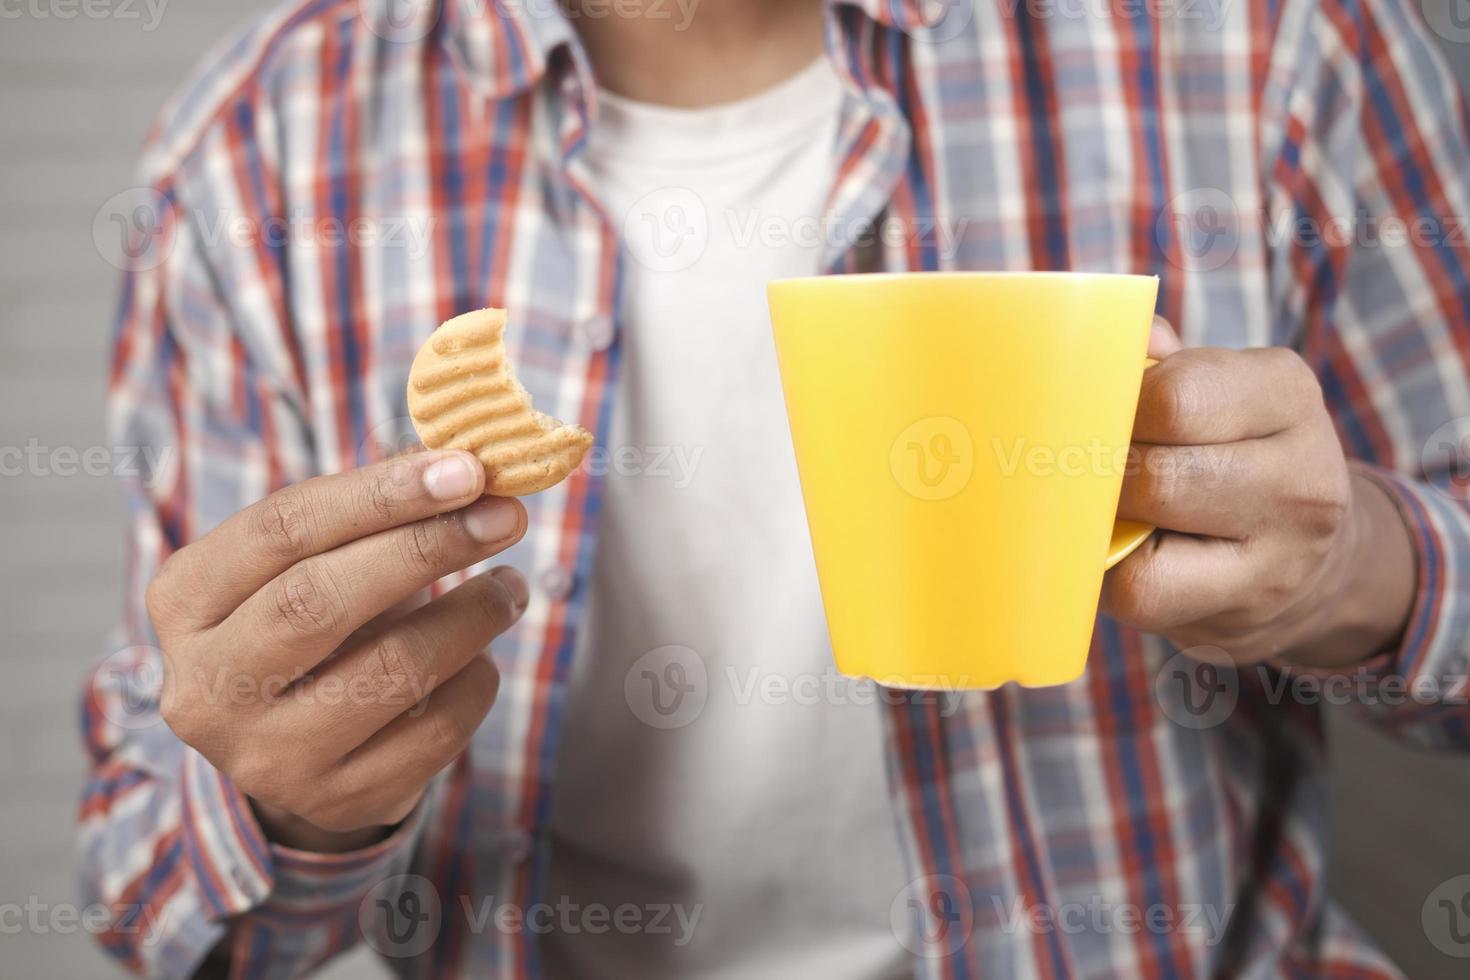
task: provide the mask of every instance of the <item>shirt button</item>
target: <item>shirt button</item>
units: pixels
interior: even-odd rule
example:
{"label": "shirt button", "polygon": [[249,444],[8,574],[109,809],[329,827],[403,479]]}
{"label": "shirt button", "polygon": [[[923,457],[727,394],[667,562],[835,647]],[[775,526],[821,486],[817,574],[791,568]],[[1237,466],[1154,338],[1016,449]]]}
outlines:
{"label": "shirt button", "polygon": [[613,344],[615,336],[615,328],[612,318],[604,315],[599,315],[588,318],[579,325],[579,331],[584,341],[594,350],[600,352],[608,350]]}
{"label": "shirt button", "polygon": [[555,601],[564,601],[570,597],[574,589],[575,582],[573,573],[568,568],[557,566],[545,570],[540,577],[540,583],[544,591]]}
{"label": "shirt button", "polygon": [[513,864],[518,864],[525,861],[531,854],[531,838],[525,831],[518,829],[507,830],[501,837],[499,851],[504,860]]}

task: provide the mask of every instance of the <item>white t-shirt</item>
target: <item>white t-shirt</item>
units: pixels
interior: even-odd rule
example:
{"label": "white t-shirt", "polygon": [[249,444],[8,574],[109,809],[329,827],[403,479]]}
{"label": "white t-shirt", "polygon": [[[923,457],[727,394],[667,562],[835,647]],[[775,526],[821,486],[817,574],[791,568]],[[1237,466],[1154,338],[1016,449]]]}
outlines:
{"label": "white t-shirt", "polygon": [[[549,977],[890,978],[911,975],[910,962],[890,927],[890,908],[906,882],[885,775],[880,711],[871,687],[838,678],[832,663],[784,409],[765,298],[767,281],[819,272],[820,237],[815,224],[836,174],[835,139],[843,90],[825,59],[776,88],[746,101],[701,110],[674,110],[603,95],[588,153],[599,196],[623,231],[627,256],[621,314],[622,365],[609,442],[592,461],[608,469],[596,560],[556,765],[552,855],[545,900],[564,903],[563,928],[543,938]],[[602,933],[586,927],[598,905]]]}

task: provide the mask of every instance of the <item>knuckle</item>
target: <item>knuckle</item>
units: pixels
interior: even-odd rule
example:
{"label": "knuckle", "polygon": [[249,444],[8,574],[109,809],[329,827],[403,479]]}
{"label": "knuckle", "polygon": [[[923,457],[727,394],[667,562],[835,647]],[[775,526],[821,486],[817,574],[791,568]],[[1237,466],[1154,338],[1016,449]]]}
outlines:
{"label": "knuckle", "polygon": [[304,494],[296,488],[287,488],[269,496],[256,505],[253,511],[253,529],[256,535],[272,553],[294,558],[304,557],[312,553],[311,528],[309,509]]}
{"label": "knuckle", "polygon": [[161,574],[154,577],[146,589],[144,599],[145,609],[152,623],[157,627],[168,621],[169,603],[165,588],[161,583]]}
{"label": "knuckle", "polygon": [[1284,397],[1289,398],[1293,405],[1305,406],[1322,402],[1322,394],[1320,382],[1311,366],[1293,349],[1286,347],[1269,347],[1263,353],[1270,374],[1280,379]]}
{"label": "knuckle", "polygon": [[240,790],[248,796],[279,803],[288,809],[295,811],[298,805],[297,786],[293,781],[283,778],[279,759],[273,757],[274,753],[246,751],[240,753],[221,767]]}
{"label": "knuckle", "polygon": [[427,737],[433,753],[445,756],[455,755],[465,747],[478,727],[479,718],[457,711],[443,711],[431,715],[429,719]]}
{"label": "knuckle", "polygon": [[312,825],[325,831],[333,833],[345,833],[356,830],[367,825],[364,821],[364,816],[355,797],[343,794],[323,796],[304,804],[297,812]]}
{"label": "knuckle", "polygon": [[515,613],[515,601],[508,589],[492,576],[486,575],[482,586],[473,590],[474,605],[486,628],[493,634],[500,632],[513,621]]}
{"label": "knuckle", "polygon": [[1263,609],[1277,609],[1285,607],[1298,592],[1297,583],[1280,576],[1269,576],[1261,583],[1258,604]]}
{"label": "knuckle", "polygon": [[1340,479],[1318,479],[1307,484],[1300,489],[1294,502],[1301,525],[1316,536],[1324,537],[1335,533],[1348,518],[1351,507],[1351,489],[1346,476]]}
{"label": "knuckle", "polygon": [[1135,627],[1147,628],[1158,622],[1158,601],[1155,575],[1151,563],[1139,556],[1139,560],[1129,559],[1118,566],[1111,575],[1107,590],[1109,611],[1116,620]]}
{"label": "knuckle", "polygon": [[1196,372],[1175,370],[1161,380],[1157,395],[1166,429],[1171,433],[1181,431],[1185,422],[1196,414],[1204,398],[1203,385]]}
{"label": "knuckle", "polygon": [[397,632],[383,635],[373,646],[365,667],[366,674],[371,690],[380,698],[395,696],[409,689],[412,682],[417,676],[420,659],[414,641]]}
{"label": "knuckle", "polygon": [[1181,501],[1191,494],[1200,495],[1217,487],[1228,466],[1227,456],[1212,446],[1188,446],[1181,449],[1173,470],[1173,490],[1176,500]]}
{"label": "knuckle", "polygon": [[409,567],[422,572],[432,572],[446,567],[447,550],[440,523],[432,521],[420,521],[406,527],[401,537],[404,560]]}
{"label": "knuckle", "polygon": [[379,521],[386,521],[394,515],[399,494],[399,471],[394,467],[379,467],[362,484],[362,503],[366,513]]}
{"label": "knuckle", "polygon": [[483,679],[475,689],[478,695],[474,707],[473,725],[477,728],[479,724],[489,712],[497,700],[501,679],[499,671],[489,656],[476,657],[469,667],[467,672],[472,672]]}
{"label": "knuckle", "polygon": [[1146,503],[1152,512],[1162,515],[1167,514],[1176,500],[1177,492],[1177,462],[1178,454],[1156,447],[1147,452],[1144,459],[1145,467],[1142,483]]}
{"label": "knuckle", "polygon": [[198,740],[199,730],[197,723],[199,717],[194,700],[172,672],[167,672],[159,696],[159,712],[166,725],[184,742],[192,745]]}
{"label": "knuckle", "polygon": [[279,625],[298,635],[334,634],[340,631],[345,615],[340,597],[326,572],[308,560],[295,566],[283,574],[275,591],[274,617]]}
{"label": "knuckle", "polygon": [[156,630],[165,630],[172,625],[179,612],[178,601],[174,587],[175,575],[175,561],[171,558],[162,565],[149,584],[145,592],[145,609]]}
{"label": "knuckle", "polygon": [[1162,515],[1178,515],[1188,506],[1191,495],[1197,496],[1213,488],[1221,475],[1220,462],[1211,451],[1203,447],[1182,446],[1178,447],[1157,447],[1148,454],[1144,486],[1147,504],[1153,512]]}
{"label": "knuckle", "polygon": [[1273,368],[1294,385],[1315,386],[1316,376],[1304,359],[1293,349],[1280,346],[1267,347],[1267,355]]}

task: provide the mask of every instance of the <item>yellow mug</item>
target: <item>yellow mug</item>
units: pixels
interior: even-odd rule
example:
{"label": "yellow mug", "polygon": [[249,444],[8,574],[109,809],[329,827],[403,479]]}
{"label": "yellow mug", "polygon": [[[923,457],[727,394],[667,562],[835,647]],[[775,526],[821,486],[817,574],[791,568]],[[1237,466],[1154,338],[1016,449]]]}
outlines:
{"label": "yellow mug", "polygon": [[1085,667],[1104,571],[1138,546],[1152,530],[1145,525],[1115,520],[1157,293],[1155,277],[1080,273],[919,273],[832,276],[774,281],[767,289],[785,400],[833,651],[839,671],[899,688],[988,689],[1012,681],[1028,686],[1056,685],[1078,679]]}

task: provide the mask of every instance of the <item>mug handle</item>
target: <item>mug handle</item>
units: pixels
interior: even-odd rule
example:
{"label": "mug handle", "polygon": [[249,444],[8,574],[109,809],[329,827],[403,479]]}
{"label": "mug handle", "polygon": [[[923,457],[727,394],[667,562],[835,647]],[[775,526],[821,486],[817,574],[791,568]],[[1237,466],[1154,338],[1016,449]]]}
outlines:
{"label": "mug handle", "polygon": [[[1115,523],[1104,568],[1108,570],[1123,560],[1141,545],[1156,530],[1153,526],[1140,522],[1118,519]],[[1145,369],[1159,363],[1155,359],[1145,358]]]}

